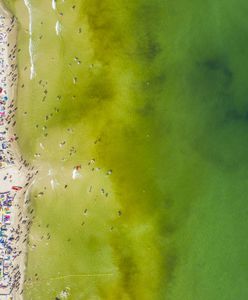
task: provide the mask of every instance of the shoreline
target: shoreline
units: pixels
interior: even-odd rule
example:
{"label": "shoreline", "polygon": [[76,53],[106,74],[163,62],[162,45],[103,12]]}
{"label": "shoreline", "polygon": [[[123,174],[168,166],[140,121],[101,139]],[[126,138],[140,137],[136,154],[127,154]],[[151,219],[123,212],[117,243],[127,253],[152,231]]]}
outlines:
{"label": "shoreline", "polygon": [[15,18],[7,11],[2,3],[0,3],[0,227],[0,299],[23,299],[23,289],[25,274],[25,269],[27,250],[28,230],[32,223],[29,219],[27,210],[29,201],[28,194],[30,188],[34,181],[35,172],[21,156],[18,144],[18,137],[15,133],[15,127],[16,123],[15,119],[18,77],[17,62],[17,23]]}

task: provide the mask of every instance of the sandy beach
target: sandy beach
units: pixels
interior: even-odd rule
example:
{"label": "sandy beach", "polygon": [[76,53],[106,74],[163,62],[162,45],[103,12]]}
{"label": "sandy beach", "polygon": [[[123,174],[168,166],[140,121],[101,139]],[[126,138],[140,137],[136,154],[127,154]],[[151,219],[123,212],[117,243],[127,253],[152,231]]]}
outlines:
{"label": "sandy beach", "polygon": [[34,172],[22,158],[18,146],[18,138],[15,132],[15,112],[17,109],[16,103],[18,70],[17,72],[17,46],[16,42],[17,36],[17,24],[15,18],[0,4],[0,107],[0,228],[0,299],[22,299],[25,265],[28,230],[31,224],[27,214],[28,198],[28,190],[34,179]]}

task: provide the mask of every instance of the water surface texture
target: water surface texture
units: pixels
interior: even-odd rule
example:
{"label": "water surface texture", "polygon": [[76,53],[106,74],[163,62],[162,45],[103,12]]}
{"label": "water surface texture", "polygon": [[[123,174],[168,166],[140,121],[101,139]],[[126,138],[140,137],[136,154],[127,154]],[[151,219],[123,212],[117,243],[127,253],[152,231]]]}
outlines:
{"label": "water surface texture", "polygon": [[[25,157],[40,171],[33,189],[30,213],[34,217],[29,239],[25,293],[26,300],[53,299],[61,297],[61,291],[65,291],[69,299],[168,300],[248,300],[248,239],[247,171],[248,165],[248,92],[247,88],[248,68],[248,2],[241,0],[176,1],[140,0],[125,1],[113,0],[42,0],[5,0],[19,21],[19,78],[17,126],[21,148]],[[73,170],[77,165],[80,176],[73,181]]]}

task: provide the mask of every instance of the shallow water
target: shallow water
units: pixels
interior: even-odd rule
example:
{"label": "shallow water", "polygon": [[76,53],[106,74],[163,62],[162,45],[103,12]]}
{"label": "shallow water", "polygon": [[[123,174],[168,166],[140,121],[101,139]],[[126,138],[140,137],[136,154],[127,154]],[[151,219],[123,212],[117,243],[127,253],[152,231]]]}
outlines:
{"label": "shallow water", "polygon": [[[248,244],[245,238],[248,229],[247,218],[247,116],[246,81],[247,31],[246,16],[248,5],[245,1],[190,1],[156,1],[134,0],[124,4],[120,1],[30,1],[32,25],[30,30],[28,10],[23,1],[7,1],[19,21],[19,68],[20,72],[17,122],[21,148],[25,156],[41,170],[31,197],[36,216],[31,230],[27,272],[26,299],[52,299],[59,295],[60,291],[68,287],[71,299],[160,299],[179,300],[246,299],[248,295],[246,262]],[[81,178],[72,181],[72,172],[75,165],[81,165]],[[30,79],[32,63],[35,71],[34,79]]]}

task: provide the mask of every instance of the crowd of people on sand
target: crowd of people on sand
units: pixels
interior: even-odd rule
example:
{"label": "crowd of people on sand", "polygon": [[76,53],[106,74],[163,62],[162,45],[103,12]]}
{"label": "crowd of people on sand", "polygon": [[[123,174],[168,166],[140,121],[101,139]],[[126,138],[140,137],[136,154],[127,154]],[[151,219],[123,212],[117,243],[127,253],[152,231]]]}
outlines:
{"label": "crowd of people on sand", "polygon": [[[17,292],[21,295],[23,292],[23,271],[20,265],[23,260],[19,259],[25,254],[24,251],[28,236],[28,231],[33,221],[28,218],[26,211],[24,208],[30,200],[25,197],[26,192],[36,173],[22,157],[18,155],[17,148],[17,144],[18,136],[14,133],[15,119],[15,114],[17,107],[13,98],[15,94],[12,89],[16,89],[17,77],[17,66],[16,61],[17,45],[9,42],[9,35],[14,27],[14,18],[9,21],[4,16],[0,16],[0,173],[1,177],[0,188],[0,299],[13,299],[13,292]],[[7,20],[9,26],[6,28]],[[3,188],[8,189],[3,191]]]}

